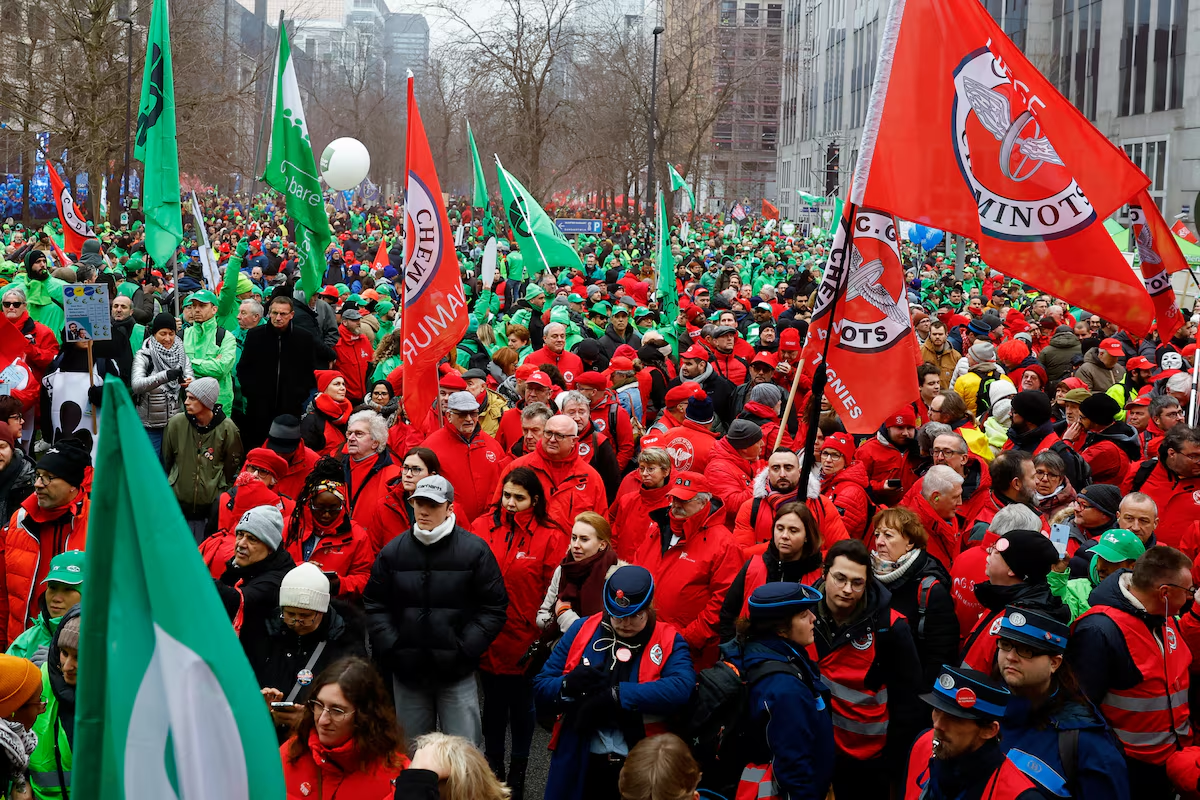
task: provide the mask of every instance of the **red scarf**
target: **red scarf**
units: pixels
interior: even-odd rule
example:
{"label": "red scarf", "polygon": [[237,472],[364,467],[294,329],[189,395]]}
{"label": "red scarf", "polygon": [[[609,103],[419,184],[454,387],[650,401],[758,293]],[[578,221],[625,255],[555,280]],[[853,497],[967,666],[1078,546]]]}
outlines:
{"label": "red scarf", "polygon": [[552,484],[557,487],[572,473],[577,457],[577,445],[572,447],[566,456],[558,458],[551,457],[544,447],[544,442],[540,439],[537,444],[537,450],[544,462]]}
{"label": "red scarf", "polygon": [[314,403],[315,407],[323,413],[332,418],[332,422],[336,425],[345,426],[354,407],[347,400],[337,401],[327,394],[321,393],[316,396]]}

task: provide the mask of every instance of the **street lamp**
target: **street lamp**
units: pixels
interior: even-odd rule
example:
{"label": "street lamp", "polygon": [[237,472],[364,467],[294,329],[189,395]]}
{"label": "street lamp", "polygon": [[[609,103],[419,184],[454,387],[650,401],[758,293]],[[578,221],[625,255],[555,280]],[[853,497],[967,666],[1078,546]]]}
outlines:
{"label": "street lamp", "polygon": [[127,101],[125,125],[125,147],[122,184],[122,208],[127,212],[129,208],[129,170],[131,151],[131,129],[132,77],[132,48],[134,22],[131,15],[117,20],[128,25],[127,48]]}
{"label": "street lamp", "polygon": [[653,49],[651,95],[648,119],[648,159],[646,197],[647,221],[653,220],[653,206],[655,198],[653,190],[654,184],[655,110],[656,105],[658,36],[664,32],[664,27],[660,25],[653,28]]}

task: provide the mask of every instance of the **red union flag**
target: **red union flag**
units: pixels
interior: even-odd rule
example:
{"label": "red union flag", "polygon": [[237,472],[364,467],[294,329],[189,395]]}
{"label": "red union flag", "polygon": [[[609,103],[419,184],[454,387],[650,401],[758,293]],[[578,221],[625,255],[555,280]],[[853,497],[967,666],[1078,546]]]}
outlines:
{"label": "red union flag", "polygon": [[1171,228],[1172,233],[1180,238],[1185,240],[1193,244],[1200,244],[1200,240],[1182,220],[1177,220]]}
{"label": "red union flag", "polygon": [[1188,268],[1185,259],[1153,199],[1142,189],[1130,203],[1129,214],[1142,274],[1147,290],[1155,305],[1160,341],[1167,341],[1176,330],[1183,325],[1183,321],[1170,280],[1170,274]]}
{"label": "red union flag", "polygon": [[852,243],[847,248],[850,221],[848,217],[851,207],[848,203],[838,226],[814,306],[804,353],[805,371],[814,370],[821,363],[826,339],[833,333],[828,352],[826,395],[850,434],[872,434],[889,414],[918,397],[915,366],[920,360],[913,334],[895,220],[889,212],[861,208],[855,216]]}
{"label": "red union flag", "polygon": [[424,420],[437,394],[437,364],[445,355],[453,353],[467,326],[467,308],[452,236],[439,182],[413,91],[413,78],[408,78],[407,119],[407,186],[405,207],[406,223],[404,243],[403,308],[401,327],[401,351],[403,362],[403,402],[410,420]]}
{"label": "red union flag", "polygon": [[953,0],[892,0],[854,182],[858,192],[850,198],[857,206],[886,208],[899,217],[964,235],[978,242],[982,258],[989,266],[1102,316],[1138,334],[1146,333],[1155,313],[1147,292],[1102,228],[1102,221],[1149,183],[1147,178],[1040,74],[994,22],[982,3]]}
{"label": "red union flag", "polygon": [[65,250],[77,257],[81,254],[83,244],[88,238],[92,238],[87,229],[87,224],[69,191],[52,163],[47,163],[48,171],[52,190],[63,229]]}

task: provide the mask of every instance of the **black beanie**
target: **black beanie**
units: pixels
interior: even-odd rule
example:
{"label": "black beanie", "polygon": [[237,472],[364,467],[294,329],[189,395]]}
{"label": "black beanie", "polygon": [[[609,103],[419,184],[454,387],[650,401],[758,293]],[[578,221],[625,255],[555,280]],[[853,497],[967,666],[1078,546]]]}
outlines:
{"label": "black beanie", "polygon": [[1083,499],[1091,506],[1110,518],[1115,519],[1119,512],[1119,506],[1122,499],[1122,495],[1119,488],[1115,485],[1102,483],[1089,485],[1079,492],[1079,497]]}
{"label": "black beanie", "polygon": [[1101,393],[1094,393],[1080,404],[1080,413],[1093,424],[1109,426],[1114,418],[1121,410],[1121,404],[1109,395]]}
{"label": "black beanie", "polygon": [[60,440],[37,460],[37,468],[65,481],[76,487],[81,486],[84,481],[86,468],[92,465],[90,452],[82,448],[76,441],[65,438]]}
{"label": "black beanie", "polygon": [[1045,583],[1053,565],[1060,560],[1056,546],[1040,532],[1024,530],[1013,530],[1003,535],[994,545],[995,549],[1018,579],[1028,583]]}
{"label": "black beanie", "polygon": [[1012,411],[1034,426],[1039,426],[1050,420],[1051,416],[1050,398],[1044,392],[1033,390],[1025,390],[1013,395],[1010,400],[1010,406]]}
{"label": "black beanie", "polygon": [[176,320],[171,314],[163,312],[155,316],[150,327],[150,335],[152,336],[160,330],[169,329],[173,331],[177,330]]}

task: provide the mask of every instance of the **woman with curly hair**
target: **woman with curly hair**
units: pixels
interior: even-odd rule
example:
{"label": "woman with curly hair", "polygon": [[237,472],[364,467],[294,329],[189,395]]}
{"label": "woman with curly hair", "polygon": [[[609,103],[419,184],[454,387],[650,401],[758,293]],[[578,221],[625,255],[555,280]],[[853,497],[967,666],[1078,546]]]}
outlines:
{"label": "woman with curly hair", "polygon": [[308,561],[318,566],[330,580],[330,594],[334,596],[358,596],[366,585],[375,553],[365,528],[351,520],[348,509],[349,490],[346,486],[342,462],[322,456],[306,479],[291,516],[284,545],[297,564]]}
{"label": "woman with curly hair", "polygon": [[400,347],[401,341],[401,331],[394,330],[381,338],[375,349],[373,361],[375,365],[370,377],[373,382],[386,379],[391,372],[401,365]]}
{"label": "woman with curly hair", "polygon": [[281,746],[287,800],[329,799],[337,797],[382,800],[393,797],[393,782],[407,765],[403,735],[397,722],[392,703],[383,681],[373,665],[364,658],[350,657],[331,664],[314,681],[305,710],[294,736]]}

